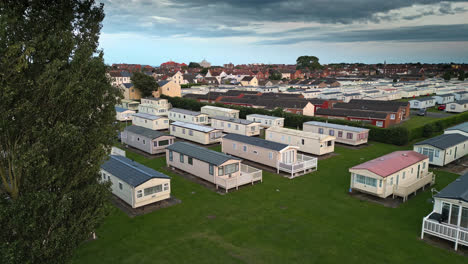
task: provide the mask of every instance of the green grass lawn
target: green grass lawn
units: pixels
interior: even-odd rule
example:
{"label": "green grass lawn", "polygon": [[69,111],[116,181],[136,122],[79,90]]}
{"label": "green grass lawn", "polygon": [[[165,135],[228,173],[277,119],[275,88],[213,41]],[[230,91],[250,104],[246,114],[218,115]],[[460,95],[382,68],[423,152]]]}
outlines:
{"label": "green grass lawn", "polygon": [[[225,195],[218,194],[161,168],[165,165],[165,158],[147,159],[134,153],[127,153],[130,158],[172,176],[172,195],[182,200],[181,204],[142,216],[132,218],[115,208],[97,232],[98,240],[84,243],[74,256],[73,263],[266,263],[451,263],[466,263],[467,259],[450,251],[432,246],[419,239],[422,220],[432,209],[429,191],[422,192],[398,208],[389,208],[369,202],[361,201],[348,195],[349,181],[348,167],[402,148],[373,142],[371,146],[358,150],[336,147],[336,156],[319,162],[318,171],[292,180],[263,171],[263,183],[243,188]],[[458,176],[437,170],[437,183],[435,187],[439,190]],[[219,146],[212,148],[219,151]]]}
{"label": "green grass lawn", "polygon": [[410,130],[415,128],[424,126],[426,124],[436,120],[439,118],[424,116],[411,116],[410,119],[400,124],[400,126],[406,127],[406,128]]}

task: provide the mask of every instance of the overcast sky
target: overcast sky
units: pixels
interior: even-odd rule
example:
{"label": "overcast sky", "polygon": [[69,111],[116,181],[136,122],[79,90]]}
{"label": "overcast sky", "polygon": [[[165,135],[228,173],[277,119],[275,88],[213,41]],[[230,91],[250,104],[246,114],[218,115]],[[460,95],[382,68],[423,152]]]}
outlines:
{"label": "overcast sky", "polygon": [[103,0],[106,16],[103,26],[100,42],[105,54],[106,63],[136,63],[156,66],[168,60],[184,62],[207,60],[215,65],[231,62],[235,64],[252,63],[280,63],[293,64],[299,55],[313,55],[319,57],[321,63],[353,62],[376,63],[386,61],[390,63],[413,62],[468,62],[468,1],[401,0],[221,0]]}

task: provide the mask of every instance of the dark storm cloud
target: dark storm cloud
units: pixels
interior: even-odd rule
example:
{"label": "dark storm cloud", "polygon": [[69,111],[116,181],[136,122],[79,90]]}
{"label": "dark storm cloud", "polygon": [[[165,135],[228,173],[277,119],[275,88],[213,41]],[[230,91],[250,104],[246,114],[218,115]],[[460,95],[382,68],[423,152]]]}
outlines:
{"label": "dark storm cloud", "polygon": [[426,5],[433,4],[441,4],[440,12],[446,14],[450,14],[455,11],[451,8],[450,2],[468,2],[465,0],[451,0],[447,1],[433,0],[385,0],[381,1],[371,0],[297,0],[293,1],[285,0],[220,0],[216,1],[208,0],[172,0],[171,3],[176,7],[189,9],[194,8],[203,9],[208,14],[217,13],[229,17],[229,16],[256,21],[318,22],[321,23],[340,23],[347,24],[359,21],[374,21],[379,20],[378,13],[385,13],[390,11],[412,6],[418,4]]}
{"label": "dark storm cloud", "polygon": [[468,24],[459,24],[455,25],[433,25],[409,27],[391,29],[367,30],[359,30],[327,33],[315,36],[311,36],[288,38],[277,39],[260,41],[255,44],[262,45],[287,45],[310,41],[333,42],[357,42],[386,41],[409,42],[427,42],[450,41],[468,41]]}
{"label": "dark storm cloud", "polygon": [[[220,0],[216,1],[208,0],[134,0],[130,2],[126,0],[104,0],[106,16],[104,22],[103,33],[134,33],[160,37],[172,37],[176,36],[210,38],[249,37],[255,37],[259,40],[257,44],[274,45],[308,41],[312,40],[346,42],[362,40],[379,41],[389,40],[414,41],[433,39],[452,41],[454,39],[466,37],[466,33],[458,32],[458,37],[451,27],[441,27],[448,32],[431,32],[431,37],[410,28],[391,29],[383,31],[365,31],[337,32],[333,25],[342,27],[352,23],[362,23],[364,29],[367,23],[382,23],[386,21],[401,21],[418,19],[431,15],[447,15],[468,11],[462,8],[452,6],[452,2],[468,2],[456,0],[451,1],[421,0],[299,0],[292,1],[286,0]],[[303,27],[290,30],[279,28],[275,32],[261,33],[262,26],[273,22],[302,22],[319,24],[314,27]],[[419,13],[403,14],[400,9],[412,6],[417,4],[426,5]],[[429,26],[418,29],[433,30],[438,26]],[[385,31],[388,35],[380,33]]]}

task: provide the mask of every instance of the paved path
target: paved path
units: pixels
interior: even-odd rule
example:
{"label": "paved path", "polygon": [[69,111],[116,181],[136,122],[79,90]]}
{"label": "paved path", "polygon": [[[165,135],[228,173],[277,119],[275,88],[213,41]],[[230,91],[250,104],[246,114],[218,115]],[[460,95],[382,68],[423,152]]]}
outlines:
{"label": "paved path", "polygon": [[[433,112],[427,111],[426,114],[427,117],[440,118],[448,117],[453,115],[454,114],[447,113],[443,111],[437,112]],[[411,110],[411,112],[410,112],[412,116],[416,116],[419,111],[417,110]]]}

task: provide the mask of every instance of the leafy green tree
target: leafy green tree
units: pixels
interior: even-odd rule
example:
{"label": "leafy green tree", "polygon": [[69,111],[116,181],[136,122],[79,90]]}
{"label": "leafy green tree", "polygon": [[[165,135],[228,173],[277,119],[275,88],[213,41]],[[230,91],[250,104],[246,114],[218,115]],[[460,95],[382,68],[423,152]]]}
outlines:
{"label": "leafy green tree", "polygon": [[208,68],[204,68],[199,72],[202,74],[207,74],[209,69]]}
{"label": "leafy green tree", "polygon": [[451,81],[450,80],[452,76],[452,74],[448,71],[446,71],[443,75],[443,79],[447,81]]}
{"label": "leafy green tree", "polygon": [[301,56],[297,58],[296,63],[296,68],[299,69],[304,69],[315,70],[320,69],[323,67],[322,66],[319,62],[319,58],[318,58],[315,56]]}
{"label": "leafy green tree", "polygon": [[27,1],[1,1],[0,6],[0,206],[0,263],[66,263],[78,245],[90,238],[92,233],[99,225],[108,212],[109,186],[100,181],[100,165],[109,152],[115,136],[115,128],[112,124],[115,119],[115,104],[120,94],[117,88],[112,87],[107,76],[102,51],[97,49],[100,31],[104,14],[102,5],[98,5],[91,0],[72,0],[52,1],[31,0]]}
{"label": "leafy green tree", "polygon": [[151,76],[143,73],[141,72],[134,72],[132,76],[131,77],[131,81],[136,89],[137,89],[141,92],[143,97],[151,96],[154,91],[157,91],[159,86],[155,79]]}
{"label": "leafy green tree", "polygon": [[190,62],[188,66],[188,68],[202,68],[200,64],[195,62]]}
{"label": "leafy green tree", "polygon": [[272,71],[269,76],[269,79],[272,80],[281,80],[282,78],[282,74],[278,71]]}
{"label": "leafy green tree", "polygon": [[465,72],[462,70],[459,72],[458,79],[458,80],[463,81],[465,80],[466,76]]}

